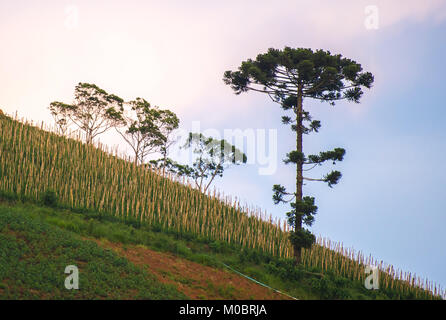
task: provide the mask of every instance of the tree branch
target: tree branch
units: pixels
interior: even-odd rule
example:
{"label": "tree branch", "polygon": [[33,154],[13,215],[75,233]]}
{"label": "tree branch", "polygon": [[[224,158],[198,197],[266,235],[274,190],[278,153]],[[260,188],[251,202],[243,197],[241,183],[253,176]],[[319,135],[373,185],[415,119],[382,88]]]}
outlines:
{"label": "tree branch", "polygon": [[323,179],[315,179],[311,178],[303,177],[304,180],[311,181],[320,181],[325,182],[325,180]]}

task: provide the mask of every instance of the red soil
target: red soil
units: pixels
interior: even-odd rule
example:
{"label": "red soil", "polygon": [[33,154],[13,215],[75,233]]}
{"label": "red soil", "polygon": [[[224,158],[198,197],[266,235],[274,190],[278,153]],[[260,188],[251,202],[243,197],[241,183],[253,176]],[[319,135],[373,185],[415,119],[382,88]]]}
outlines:
{"label": "red soil", "polygon": [[137,266],[141,266],[154,275],[161,282],[174,285],[177,289],[191,299],[207,299],[212,300],[216,299],[261,300],[271,300],[288,299],[287,297],[255,283],[245,278],[226,270],[217,269],[199,264],[176,256],[172,254],[154,251],[140,246],[127,246],[123,247],[122,244],[94,240],[101,246],[110,249],[123,256]]}

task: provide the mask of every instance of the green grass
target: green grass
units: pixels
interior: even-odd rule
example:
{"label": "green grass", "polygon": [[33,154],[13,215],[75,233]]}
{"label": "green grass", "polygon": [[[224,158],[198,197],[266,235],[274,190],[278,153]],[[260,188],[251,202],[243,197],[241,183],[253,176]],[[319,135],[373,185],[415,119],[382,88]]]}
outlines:
{"label": "green grass", "polygon": [[[20,205],[13,207],[2,204],[0,208],[0,299],[182,299],[187,298],[172,286],[168,286],[160,283],[152,276],[111,251],[102,249],[95,242],[82,240],[79,235],[70,231],[75,224],[67,219],[64,228],[57,227],[55,223],[47,222],[53,220],[55,211],[35,206]],[[79,269],[79,290],[66,290],[64,283],[67,276],[64,272],[67,265],[76,265]]]}
{"label": "green grass", "polygon": [[[16,229],[22,220],[35,226],[51,226],[52,233],[61,238],[67,237],[71,242],[85,245],[86,249],[80,249],[75,246],[69,246],[70,250],[63,250],[63,259],[45,260],[45,254],[39,252],[38,259],[44,259],[42,263],[51,267],[54,275],[56,269],[61,271],[57,283],[63,284],[63,269],[65,265],[72,264],[69,259],[80,260],[85,253],[85,259],[90,259],[92,265],[103,265],[105,257],[99,253],[104,252],[93,243],[77,240],[75,235],[100,239],[106,239],[112,242],[118,242],[124,245],[140,245],[159,251],[170,252],[195,262],[218,268],[225,269],[222,262],[251,277],[274,288],[300,299],[409,299],[416,298],[409,294],[405,295],[398,291],[386,289],[374,290],[367,290],[362,282],[337,276],[332,273],[315,268],[309,269],[301,267],[295,267],[291,259],[280,259],[261,252],[222,242],[203,239],[191,235],[187,236],[173,233],[159,232],[145,224],[137,225],[120,221],[115,221],[111,218],[91,213],[78,213],[64,209],[60,209],[30,204],[13,203],[0,205],[0,214],[10,218],[14,216]],[[135,268],[121,258],[116,257],[110,253],[105,256],[112,260],[121,261],[122,265],[116,264],[117,269],[122,268],[129,268],[127,272],[136,272],[135,277],[142,277]],[[210,288],[214,290],[230,299],[232,293],[231,288]],[[103,272],[84,275],[84,281],[105,280],[94,277],[103,276]],[[43,238],[48,244],[42,244],[41,250],[45,251],[47,246],[56,245],[54,241]],[[120,281],[118,275],[111,270],[113,275],[108,276],[115,281]],[[101,292],[107,292],[113,288],[105,284]],[[75,297],[72,293],[62,291],[67,297]],[[92,250],[99,256],[92,256]],[[2,225],[6,225],[2,217]],[[14,275],[8,279],[16,279]],[[22,242],[22,249],[26,247]],[[134,285],[140,283],[135,280]],[[21,252],[17,247],[16,252]],[[98,269],[93,268],[90,272]],[[20,242],[20,238],[15,240]],[[173,297],[174,293],[170,291]]]}

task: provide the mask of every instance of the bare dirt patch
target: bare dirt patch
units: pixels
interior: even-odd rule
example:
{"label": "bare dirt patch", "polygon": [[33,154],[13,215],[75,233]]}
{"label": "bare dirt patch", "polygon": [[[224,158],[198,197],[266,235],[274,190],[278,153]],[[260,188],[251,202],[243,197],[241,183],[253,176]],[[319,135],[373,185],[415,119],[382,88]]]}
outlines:
{"label": "bare dirt patch", "polygon": [[122,244],[105,241],[93,240],[101,246],[113,250],[120,255],[123,256],[136,265],[144,268],[149,272],[155,275],[158,280],[162,282],[175,285],[179,291],[183,293],[191,299],[207,299],[211,300],[224,299],[249,300],[251,299],[260,300],[279,300],[288,299],[287,297],[231,272],[206,266],[181,258],[169,253],[158,252],[139,246],[122,246]]}

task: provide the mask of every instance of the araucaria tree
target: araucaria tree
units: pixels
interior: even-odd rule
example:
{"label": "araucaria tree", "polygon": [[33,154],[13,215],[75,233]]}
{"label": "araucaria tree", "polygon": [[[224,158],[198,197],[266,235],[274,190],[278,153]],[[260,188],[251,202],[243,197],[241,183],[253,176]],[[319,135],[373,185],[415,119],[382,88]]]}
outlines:
{"label": "araucaria tree", "polygon": [[131,147],[135,156],[135,164],[143,164],[148,154],[159,152],[164,155],[167,155],[168,148],[170,145],[170,136],[171,132],[179,127],[179,120],[175,113],[169,110],[162,110],[155,106],[153,107],[145,99],[137,98],[127,103],[131,109],[124,113],[122,126],[124,130],[122,133],[122,128],[116,129]]}
{"label": "araucaria tree", "polygon": [[82,130],[85,134],[87,144],[91,144],[94,138],[122,122],[123,101],[120,97],[108,93],[94,84],[84,83],[79,83],[75,88],[75,98],[72,105],[56,101],[50,104],[50,110],[60,130],[64,130],[69,120]]}
{"label": "araucaria tree", "polygon": [[303,150],[303,135],[318,131],[322,125],[319,120],[313,120],[308,110],[304,109],[304,99],[314,99],[334,105],[337,100],[345,100],[359,103],[364,88],[371,88],[374,78],[370,72],[363,72],[361,65],[350,59],[345,58],[340,55],[333,55],[328,51],[286,47],[282,50],[269,49],[267,53],[259,54],[255,60],[249,59],[243,62],[237,71],[225,71],[223,80],[228,85],[238,94],[249,91],[254,91],[266,94],[286,111],[292,111],[292,116],[287,115],[282,117],[282,122],[290,126],[296,137],[296,149],[288,153],[284,163],[296,165],[296,192],[288,192],[282,185],[273,185],[273,203],[290,202],[291,210],[287,214],[289,223],[292,228],[290,239],[294,248],[295,263],[300,264],[301,258],[301,249],[311,247],[315,240],[314,236],[309,230],[305,229],[303,225],[311,226],[317,211],[313,197],[303,196],[303,181],[324,181],[331,187],[339,182],[342,174],[338,171],[333,171],[321,178],[311,178],[303,176],[303,172],[307,171],[328,161],[342,161],[345,154],[344,148],[336,148],[331,151],[322,152],[317,155],[304,155]]}

